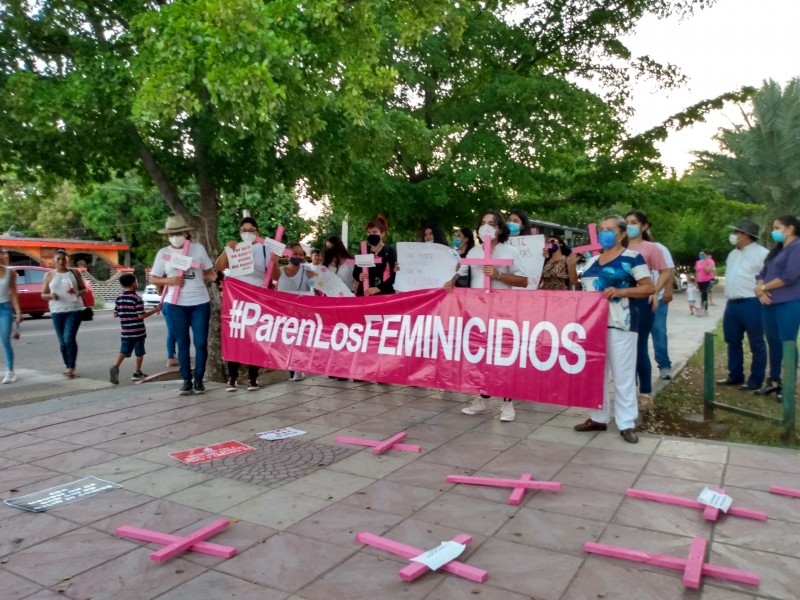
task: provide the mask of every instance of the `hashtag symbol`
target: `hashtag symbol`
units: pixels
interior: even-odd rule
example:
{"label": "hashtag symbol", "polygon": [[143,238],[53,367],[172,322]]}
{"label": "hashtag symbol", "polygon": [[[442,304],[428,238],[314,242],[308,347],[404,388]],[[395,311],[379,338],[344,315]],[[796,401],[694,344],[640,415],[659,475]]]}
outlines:
{"label": "hashtag symbol", "polygon": [[245,324],[242,322],[244,301],[240,300],[233,300],[233,306],[230,310],[229,333],[230,337],[243,339],[245,336]]}

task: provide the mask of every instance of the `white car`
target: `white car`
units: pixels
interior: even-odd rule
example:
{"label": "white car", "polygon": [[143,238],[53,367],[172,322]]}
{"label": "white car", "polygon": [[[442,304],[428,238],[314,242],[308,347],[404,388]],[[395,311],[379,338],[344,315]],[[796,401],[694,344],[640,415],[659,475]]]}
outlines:
{"label": "white car", "polygon": [[161,296],[157,290],[157,286],[152,284],[148,284],[145,289],[144,293],[142,295],[142,299],[146,309],[151,309],[156,307],[161,301]]}

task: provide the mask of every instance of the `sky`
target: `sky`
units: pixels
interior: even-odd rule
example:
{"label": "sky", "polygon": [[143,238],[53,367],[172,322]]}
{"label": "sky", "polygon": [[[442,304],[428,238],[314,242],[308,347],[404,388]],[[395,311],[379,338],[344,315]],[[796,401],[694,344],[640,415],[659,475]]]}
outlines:
{"label": "sky", "polygon": [[[653,83],[642,82],[634,87],[632,102],[635,112],[628,122],[629,131],[638,133],[659,124],[668,117],[697,102],[748,85],[759,87],[763,81],[770,78],[784,85],[792,78],[800,75],[800,0],[717,0],[715,5],[683,20],[677,18],[659,19],[647,17],[640,22],[633,36],[624,41],[635,55],[645,54],[658,61],[677,65],[688,80],[685,85],[670,91],[659,90]],[[658,147],[662,154],[662,162],[680,175],[694,159],[692,150],[717,150],[713,137],[720,127],[730,127],[732,122],[742,123],[739,108],[731,104],[721,111],[711,114],[705,122],[672,135]]]}

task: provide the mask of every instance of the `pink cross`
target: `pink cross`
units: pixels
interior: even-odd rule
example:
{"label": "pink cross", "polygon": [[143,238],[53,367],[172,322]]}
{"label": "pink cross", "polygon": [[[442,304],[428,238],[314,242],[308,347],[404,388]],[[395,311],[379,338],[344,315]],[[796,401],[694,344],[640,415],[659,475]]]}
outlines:
{"label": "pink cross", "polygon": [[800,498],[800,489],[796,489],[778,486],[770,486],[769,491],[772,493],[784,495],[792,497]]}
{"label": "pink cross", "polygon": [[115,534],[120,537],[139,540],[161,544],[166,544],[163,548],[149,555],[152,561],[161,562],[187,550],[219,557],[230,558],[236,554],[237,548],[205,542],[205,539],[214,535],[227,528],[231,523],[226,519],[220,519],[206,526],[187,536],[180,536],[128,526],[122,526],[116,529]]}
{"label": "pink cross", "polygon": [[[265,266],[266,272],[265,277],[262,283],[262,287],[268,288],[271,281],[271,277],[272,269],[269,264]],[[276,229],[275,237],[271,239],[277,242],[281,243],[285,230],[285,228],[280,224]],[[292,252],[286,247],[283,252],[283,256],[292,257]],[[264,243],[265,240],[270,238],[256,238],[256,243]]]}
{"label": "pink cross", "polygon": [[596,223],[589,223],[588,228],[590,243],[587,245],[572,248],[572,252],[582,253],[588,251],[592,253],[592,255],[597,255],[602,248],[598,240]]}
{"label": "pink cross", "polygon": [[[367,242],[361,241],[360,245],[361,255],[368,254]],[[381,264],[384,260],[380,257],[378,257],[373,254],[373,258],[374,264]],[[363,286],[363,290],[365,294],[369,286],[369,280],[367,279],[362,282]],[[349,263],[351,261],[345,261]],[[355,263],[355,261],[352,262]]]}
{"label": "pink cross", "polygon": [[[465,265],[500,266],[504,265],[507,266],[513,265],[513,259],[491,259],[492,248],[490,236],[484,236],[483,241],[484,256],[483,259],[461,259],[460,263]],[[491,276],[484,274],[484,284],[483,288],[488,290],[491,286]]]}
{"label": "pink cross", "polygon": [[407,437],[407,432],[401,432],[383,441],[371,440],[357,438],[339,437],[334,438],[336,442],[373,447],[372,452],[376,454],[382,454],[390,449],[411,452],[421,452],[421,446],[415,445],[400,444],[398,443]]}
{"label": "pink cross", "polygon": [[[637,498],[690,508],[702,510],[704,519],[712,521],[716,521],[719,516],[720,510],[710,506],[703,504],[698,501],[693,499],[655,492],[630,488],[626,492],[626,496]],[[768,517],[766,512],[752,509],[731,506],[728,510],[726,514],[739,517],[762,521],[766,521]],[[724,489],[717,489],[718,492],[725,493]]]}
{"label": "pink cross", "polygon": [[699,589],[702,576],[712,577],[757,586],[760,582],[760,576],[756,573],[719,566],[704,562],[707,545],[707,541],[702,538],[693,538],[687,559],[658,554],[592,542],[585,542],[584,551],[588,553],[616,558],[683,571],[683,586],[693,589]]}
{"label": "pink cross", "polygon": [[556,491],[561,489],[562,484],[558,482],[532,481],[532,474],[523,474],[519,480],[464,476],[456,475],[448,475],[445,480],[450,483],[458,483],[489,486],[515,488],[508,500],[508,504],[513,505],[519,505],[523,498],[526,490],[531,489],[551,490]]}
{"label": "pink cross", "polygon": [[[172,302],[173,304],[177,304],[181,289],[181,286],[171,286],[174,288]],[[181,253],[187,256],[189,255],[191,245],[191,241],[187,239],[184,243]],[[201,265],[198,261],[194,261],[190,264],[193,268],[200,269]],[[172,256],[171,254],[167,254],[164,258],[165,262],[171,261]],[[182,270],[177,270],[178,275],[183,276],[186,272]]]}
{"label": "pink cross", "polygon": [[[366,532],[361,532],[356,535],[356,541],[405,558],[415,558],[426,551]],[[488,572],[465,564],[454,559],[442,566],[439,570],[479,583],[484,583],[488,578]],[[430,570],[425,564],[413,562],[399,571],[399,575],[404,581],[411,582]],[[452,541],[462,544],[472,543],[472,535],[461,534],[455,537]]]}

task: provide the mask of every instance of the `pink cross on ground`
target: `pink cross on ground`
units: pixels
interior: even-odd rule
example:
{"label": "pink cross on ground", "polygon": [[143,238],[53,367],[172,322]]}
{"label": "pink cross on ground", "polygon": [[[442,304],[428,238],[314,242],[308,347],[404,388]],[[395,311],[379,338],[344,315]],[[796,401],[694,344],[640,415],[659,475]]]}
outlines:
{"label": "pink cross on ground", "polygon": [[760,578],[757,573],[719,566],[704,562],[707,544],[706,540],[702,538],[693,538],[688,557],[686,559],[603,544],[588,542],[584,543],[584,552],[672,569],[684,572],[683,579],[684,586],[693,589],[698,589],[703,576],[712,577],[750,585],[759,586]]}
{"label": "pink cross on ground", "polygon": [[[356,535],[356,541],[391,553],[409,559],[420,555],[426,551],[366,532],[361,532]],[[454,560],[442,566],[439,570],[479,583],[484,583],[488,578],[488,572],[484,570],[470,566],[458,561]],[[399,571],[399,575],[404,581],[411,582],[430,570],[426,565],[414,562]],[[472,535],[460,534],[451,540],[461,544],[469,544],[472,540]]]}
{"label": "pink cross on ground", "polygon": [[[174,290],[172,301],[173,304],[177,304],[181,289],[181,286],[172,286]],[[190,251],[191,241],[187,239],[184,243],[182,250],[182,254],[188,256]],[[199,269],[201,266],[198,261],[194,261],[191,263],[191,267]],[[171,260],[171,255],[168,254],[164,256],[165,262]],[[186,272],[182,270],[178,270],[178,275],[183,276]]]}
{"label": "pink cross on ground", "polygon": [[164,561],[187,550],[219,557],[230,558],[236,554],[237,548],[205,542],[205,539],[214,535],[227,528],[231,523],[226,519],[220,519],[206,526],[187,536],[180,536],[128,526],[120,526],[114,533],[120,537],[156,543],[165,544],[163,548],[151,554],[151,560],[158,562]]}
{"label": "pink cross on ground", "polygon": [[572,248],[572,252],[582,253],[588,251],[592,253],[592,255],[597,255],[602,248],[598,241],[596,224],[590,223],[587,228],[589,233],[590,243],[586,245]]}
{"label": "pink cross on ground", "polygon": [[[490,236],[484,236],[483,243],[484,257],[481,259],[469,259],[463,258],[459,261],[462,265],[499,266],[509,266],[513,265],[513,259],[491,259],[492,249]],[[484,284],[483,288],[487,290],[491,288],[491,276],[484,274]]]}
{"label": "pink cross on ground", "polygon": [[[368,246],[366,241],[361,241],[360,246],[361,254],[363,255],[368,254]],[[378,257],[373,254],[373,260],[374,264],[381,264],[384,260],[380,257]],[[365,294],[369,286],[369,282],[368,279],[362,282],[363,286],[363,290]],[[346,263],[350,263],[349,259]],[[353,259],[353,265],[355,262]]]}
{"label": "pink cross on ground", "polygon": [[520,480],[496,478],[477,477],[454,475],[448,475],[445,480],[450,483],[458,483],[489,486],[515,488],[508,500],[508,504],[513,505],[520,505],[526,491],[530,489],[539,490],[549,490],[556,491],[561,489],[562,485],[560,482],[556,482],[534,481],[531,474],[521,474]]}
{"label": "pink cross on ground", "polygon": [[800,498],[800,489],[796,489],[778,486],[770,486],[769,491],[772,493],[784,495],[793,497]]}
{"label": "pink cross on ground", "polygon": [[400,444],[398,443],[407,437],[407,432],[401,432],[383,441],[371,440],[357,438],[341,437],[336,437],[335,442],[344,443],[373,447],[372,452],[376,454],[381,454],[390,449],[401,451],[414,452],[421,452],[421,446],[415,445]]}
{"label": "pink cross on ground", "polygon": [[[701,503],[693,499],[655,492],[630,488],[626,492],[627,496],[690,508],[702,510],[704,519],[712,521],[716,521],[721,511],[720,510]],[[751,509],[732,506],[728,510],[726,514],[739,517],[762,521],[766,521],[768,517],[767,513],[762,511]],[[722,489],[715,489],[722,494],[726,492]]]}

